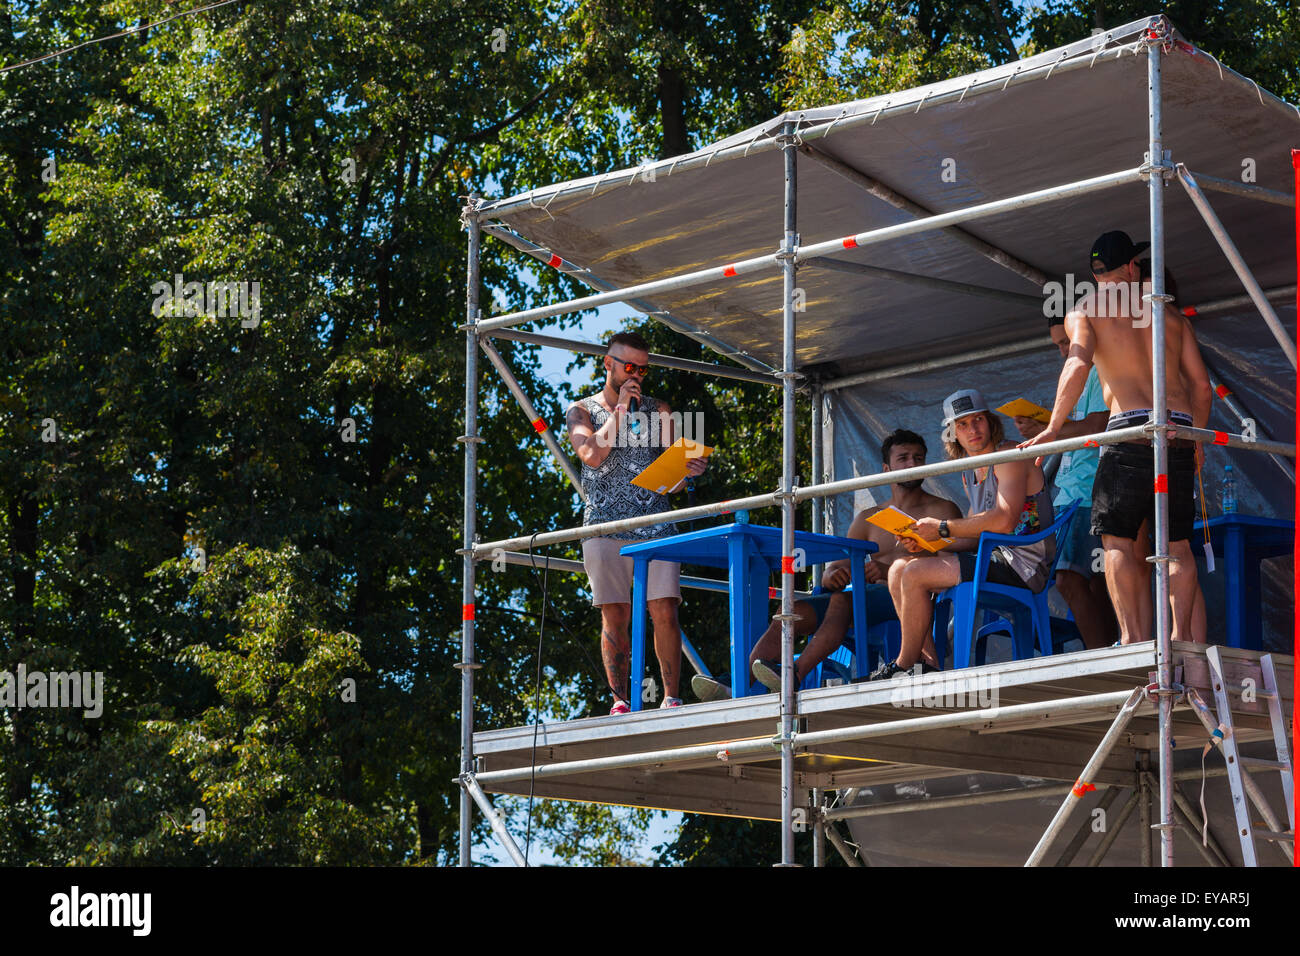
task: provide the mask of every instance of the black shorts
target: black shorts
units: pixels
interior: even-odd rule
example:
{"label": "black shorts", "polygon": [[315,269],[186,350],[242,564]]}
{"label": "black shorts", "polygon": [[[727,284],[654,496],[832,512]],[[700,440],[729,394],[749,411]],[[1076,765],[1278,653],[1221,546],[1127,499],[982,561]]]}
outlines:
{"label": "black shorts", "polygon": [[[990,557],[986,578],[989,583],[1023,588],[1027,586],[1026,582],[1008,565],[999,552],[995,551]],[[977,558],[976,552],[957,552],[961,581],[965,582],[974,581]]]}
{"label": "black shorts", "polygon": [[[1103,446],[1094,482],[1091,527],[1092,533],[1136,540],[1141,524],[1148,520],[1150,533],[1154,534],[1154,467],[1153,450],[1150,444],[1122,443]],[[1193,494],[1195,478],[1195,447],[1169,447],[1168,455],[1169,541],[1190,540],[1193,530],[1195,510]]]}

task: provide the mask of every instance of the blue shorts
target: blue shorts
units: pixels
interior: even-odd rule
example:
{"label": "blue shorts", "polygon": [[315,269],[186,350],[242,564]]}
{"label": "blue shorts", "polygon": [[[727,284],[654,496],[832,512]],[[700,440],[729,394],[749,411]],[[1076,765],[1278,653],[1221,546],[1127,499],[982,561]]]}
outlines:
{"label": "blue shorts", "polygon": [[1092,569],[1096,555],[1103,549],[1100,538],[1092,533],[1090,528],[1092,511],[1091,504],[1081,502],[1074,515],[1067,535],[1062,544],[1057,569],[1071,571],[1089,580],[1094,573]]}
{"label": "blue shorts", "polygon": [[[867,584],[866,593],[866,616],[869,627],[885,621],[897,620],[897,613],[887,585],[883,583]],[[800,603],[808,603],[816,617],[816,628],[821,627],[831,599],[836,592],[827,592],[802,599]],[[853,651],[854,641],[846,628],[846,634],[841,644]]]}

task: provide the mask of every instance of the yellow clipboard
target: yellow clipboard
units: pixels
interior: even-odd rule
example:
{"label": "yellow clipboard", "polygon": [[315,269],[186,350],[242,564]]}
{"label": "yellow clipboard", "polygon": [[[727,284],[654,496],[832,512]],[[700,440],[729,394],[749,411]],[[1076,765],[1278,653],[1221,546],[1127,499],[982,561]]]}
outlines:
{"label": "yellow clipboard", "polygon": [[1051,415],[1050,411],[1024,398],[1018,398],[995,409],[1000,413],[1009,417],[1014,417],[1018,416],[1033,419],[1045,425],[1050,423]]}
{"label": "yellow clipboard", "polygon": [[709,457],[713,452],[714,448],[683,438],[679,438],[670,446],[638,476],[632,479],[630,483],[659,494],[664,494],[688,476],[687,465],[690,458]]}
{"label": "yellow clipboard", "polygon": [[932,554],[942,550],[952,543],[952,538],[942,538],[937,541],[926,540],[910,529],[915,521],[913,517],[893,506],[887,506],[867,517],[867,521],[895,535],[914,540]]}

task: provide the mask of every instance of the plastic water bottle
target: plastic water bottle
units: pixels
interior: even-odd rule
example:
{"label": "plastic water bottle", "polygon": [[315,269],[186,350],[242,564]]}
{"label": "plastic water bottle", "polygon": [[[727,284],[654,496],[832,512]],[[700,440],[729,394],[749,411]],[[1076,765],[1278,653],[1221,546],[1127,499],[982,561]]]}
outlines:
{"label": "plastic water bottle", "polygon": [[1237,488],[1236,481],[1231,464],[1227,465],[1222,483],[1221,501],[1223,514],[1235,514],[1237,510]]}

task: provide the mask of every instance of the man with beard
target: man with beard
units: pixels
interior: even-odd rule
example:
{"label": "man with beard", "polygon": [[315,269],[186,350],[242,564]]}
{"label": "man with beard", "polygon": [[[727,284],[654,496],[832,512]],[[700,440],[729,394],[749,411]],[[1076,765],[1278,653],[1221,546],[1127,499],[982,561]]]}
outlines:
{"label": "man with beard", "polygon": [[[885,507],[894,507],[914,517],[931,516],[936,519],[956,519],[962,514],[954,502],[922,490],[923,479],[892,483],[890,500],[858,513],[847,532],[849,538],[873,541],[879,549],[866,564],[866,616],[871,625],[897,618],[886,581],[891,565],[904,556],[911,556],[906,541],[869,522],[868,518]],[[813,635],[796,661],[796,686],[822,661],[842,644],[852,649],[853,641],[845,636],[852,622],[852,597],[843,590],[852,580],[848,558],[829,563],[823,572],[822,587],[828,592],[795,602],[795,635]],[[923,437],[900,428],[886,438],[881,447],[882,471],[896,471],[925,465],[927,450]],[[772,691],[780,692],[780,621],[773,620],[750,654],[750,667],[755,678]],[[730,698],[730,685],[698,675],[692,679],[692,688],[701,701]]]}
{"label": "man with beard", "polygon": [[[582,463],[581,480],[586,497],[583,526],[672,510],[667,494],[680,490],[684,481],[662,495],[630,483],[676,439],[667,403],[641,393],[642,381],[649,371],[648,343],[637,333],[623,332],[611,337],[603,363],[607,375],[603,390],[570,406],[566,414],[569,437]],[[583,562],[591,584],[593,605],[601,609],[601,649],[608,682],[615,699],[610,715],[628,714],[629,636],[633,559],[618,553],[627,544],[674,534],[672,523],[667,522],[583,540]],[[678,617],[680,564],[653,560],[648,567],[647,608],[653,624],[655,652],[660,665],[665,695],[660,708],[680,707],[679,690],[681,639]],[[704,456],[688,460],[688,473],[695,477],[707,468]],[[635,440],[629,435],[641,428],[650,433]]]}

